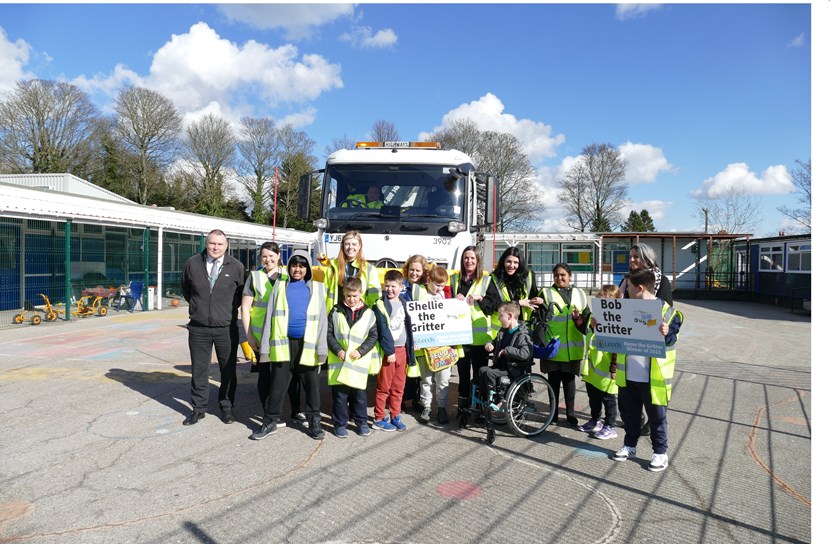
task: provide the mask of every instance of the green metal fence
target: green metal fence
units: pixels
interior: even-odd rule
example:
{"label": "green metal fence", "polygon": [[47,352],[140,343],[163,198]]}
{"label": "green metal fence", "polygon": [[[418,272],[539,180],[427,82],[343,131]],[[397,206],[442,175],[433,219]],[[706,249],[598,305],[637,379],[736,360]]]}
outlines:
{"label": "green metal fence", "polygon": [[[0,217],[0,329],[47,321],[55,314],[58,321],[86,317],[97,318],[112,311],[132,308],[153,309],[156,301],[149,297],[160,290],[163,296],[162,307],[168,307],[170,301],[180,295],[181,271],[187,259],[204,248],[204,235],[198,234],[162,231],[161,282],[159,286],[158,229],[152,229]],[[257,247],[254,241],[230,239],[230,252],[250,268],[257,265]],[[140,305],[128,297],[131,288],[140,290]],[[80,310],[92,306],[92,311]]]}

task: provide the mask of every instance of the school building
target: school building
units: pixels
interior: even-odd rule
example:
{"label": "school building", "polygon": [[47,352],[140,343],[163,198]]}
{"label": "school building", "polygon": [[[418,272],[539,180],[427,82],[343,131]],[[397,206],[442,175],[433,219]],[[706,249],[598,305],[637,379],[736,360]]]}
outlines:
{"label": "school building", "polygon": [[145,309],[161,308],[180,294],[181,271],[186,260],[204,248],[207,233],[219,228],[228,235],[230,252],[250,269],[258,265],[258,248],[264,242],[273,240],[282,245],[286,254],[293,248],[312,249],[314,234],[184,212],[169,208],[140,205],[70,174],[30,174],[25,175],[0,175],[0,328],[13,326],[15,317],[27,308],[24,322],[37,315],[43,317],[47,298],[50,305],[60,305],[57,312],[61,318],[72,319],[78,300],[85,296],[103,296],[106,304],[139,287],[140,301]]}

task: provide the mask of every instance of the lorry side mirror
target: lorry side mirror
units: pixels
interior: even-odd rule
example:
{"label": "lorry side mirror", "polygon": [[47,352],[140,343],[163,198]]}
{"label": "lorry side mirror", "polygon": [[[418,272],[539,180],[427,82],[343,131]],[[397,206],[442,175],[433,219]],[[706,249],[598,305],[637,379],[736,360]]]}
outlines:
{"label": "lorry side mirror", "polygon": [[308,220],[310,215],[311,197],[311,180],[312,174],[308,173],[301,176],[298,189],[297,212],[298,217],[303,220]]}

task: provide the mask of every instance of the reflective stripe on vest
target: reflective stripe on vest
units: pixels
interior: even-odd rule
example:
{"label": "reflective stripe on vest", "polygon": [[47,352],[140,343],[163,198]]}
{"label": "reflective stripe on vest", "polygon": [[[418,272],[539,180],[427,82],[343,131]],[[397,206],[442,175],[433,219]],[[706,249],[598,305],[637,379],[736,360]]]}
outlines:
{"label": "reflective stripe on vest", "polygon": [[[362,299],[367,306],[373,306],[380,296],[381,288],[378,276],[377,269],[370,263],[366,262],[364,267],[359,268],[359,275],[364,293]],[[327,300],[326,305],[328,313],[339,301],[339,294],[342,287],[339,282],[339,264],[337,258],[330,260],[325,273],[325,282]]]}
{"label": "reflective stripe on vest", "polygon": [[252,281],[252,286],[254,293],[252,305],[250,311],[250,331],[256,339],[258,343],[261,343],[264,322],[266,317],[268,303],[272,289],[272,285],[264,269],[260,269],[253,272],[251,277]]}
{"label": "reflective stripe on vest", "polygon": [[574,287],[572,291],[571,304],[566,306],[564,300],[557,290],[547,287],[542,290],[542,298],[552,309],[552,317],[548,323],[548,339],[559,336],[560,342],[559,352],[551,360],[558,361],[569,361],[582,360],[585,355],[585,337],[576,327],[571,314],[574,308],[581,312],[587,307],[587,297],[581,289]]}
{"label": "reflective stripe on vest", "polygon": [[336,313],[334,336],[346,354],[346,360],[342,361],[336,354],[329,351],[328,360],[328,385],[345,385],[357,389],[365,389],[367,383],[370,366],[375,359],[380,359],[376,345],[369,352],[362,357],[353,361],[348,356],[351,352],[356,350],[366,340],[370,328],[376,326],[376,319],[373,311],[369,307],[350,328],[346,316],[340,312]]}
{"label": "reflective stripe on vest", "polygon": [[[483,312],[477,302],[470,306],[473,340],[473,345],[482,346],[492,341],[495,337],[491,324],[491,318]],[[490,275],[474,280],[466,296],[474,295],[485,296],[490,282]],[[458,288],[460,280],[460,273],[454,274],[450,277],[451,289],[454,296],[459,293]]]}
{"label": "reflective stripe on vest", "polygon": [[[269,341],[269,357],[272,362],[290,362],[289,340],[287,334],[289,310],[286,293],[287,281],[278,283],[281,287],[277,288],[275,306],[271,322],[271,337]],[[325,296],[323,286],[317,282],[311,281],[311,295],[307,310],[303,341],[302,352],[299,363],[305,366],[316,366],[320,364],[316,356],[317,339],[321,321],[326,316],[321,316],[319,310]]]}
{"label": "reflective stripe on vest", "polygon": [[589,383],[601,391],[611,394],[616,394],[618,390],[616,382],[611,378],[610,369],[612,353],[599,351],[594,344],[594,334],[591,330],[588,335],[588,349],[584,368],[582,373],[583,379],[586,383]]}
{"label": "reflective stripe on vest", "polygon": [[[650,358],[649,379],[651,401],[653,405],[662,406],[667,406],[672,394],[672,383],[676,357],[676,342],[671,346],[666,346],[666,358]],[[619,354],[617,361],[616,383],[620,387],[626,387],[626,354]],[[662,310],[663,320],[667,323],[671,323],[676,315],[680,317],[681,325],[684,318],[682,313],[665,303]]]}
{"label": "reflective stripe on vest", "polygon": [[[511,300],[507,287],[503,284],[492,274],[492,281],[495,283],[501,298],[501,302],[507,302]],[[501,328],[498,318],[497,308],[491,316],[491,330],[492,338],[495,339],[498,332]],[[533,272],[529,270],[525,281],[524,290],[524,298],[528,298],[532,285]],[[526,307],[520,307],[521,316],[521,320],[527,322],[530,320],[530,316],[532,312],[532,308]]]}

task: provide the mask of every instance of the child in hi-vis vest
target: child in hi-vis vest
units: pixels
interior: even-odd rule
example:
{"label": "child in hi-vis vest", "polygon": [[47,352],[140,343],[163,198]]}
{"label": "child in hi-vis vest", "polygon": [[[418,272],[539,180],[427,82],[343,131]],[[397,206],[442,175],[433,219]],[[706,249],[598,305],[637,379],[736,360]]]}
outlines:
{"label": "child in hi-vis vest", "polygon": [[[667,469],[668,463],[668,433],[667,406],[671,397],[673,376],[676,357],[675,345],[683,319],[683,314],[664,302],[662,309],[662,322],[659,329],[666,342],[666,357],[662,358],[618,354],[617,360],[616,381],[619,388],[618,403],[625,430],[624,446],[612,457],[617,461],[624,461],[636,455],[638,440],[641,434],[641,413],[644,407],[648,416],[653,453],[648,469],[657,472]],[[638,269],[629,273],[627,290],[629,298],[651,300],[658,298],[654,295],[656,279],[653,272],[648,269]]]}
{"label": "child in hi-vis vest", "polygon": [[334,306],[329,314],[327,341],[329,349],[328,364],[328,382],[331,387],[333,399],[332,415],[335,436],[339,438],[348,438],[347,427],[350,414],[357,427],[357,433],[361,436],[368,436],[371,432],[368,426],[366,388],[370,366],[379,356],[376,347],[378,335],[375,313],[362,300],[363,290],[360,278],[350,277],[343,282],[343,300]]}

